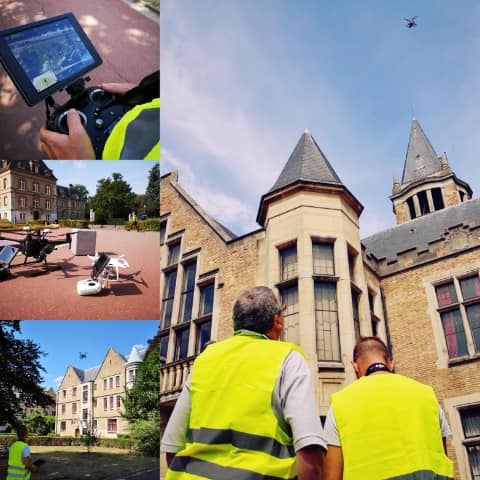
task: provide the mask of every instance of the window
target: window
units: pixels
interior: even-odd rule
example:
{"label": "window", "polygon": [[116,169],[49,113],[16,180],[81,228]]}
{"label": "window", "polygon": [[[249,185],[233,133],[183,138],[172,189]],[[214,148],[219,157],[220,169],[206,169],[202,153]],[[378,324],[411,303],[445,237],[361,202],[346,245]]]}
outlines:
{"label": "window", "polygon": [[183,283],[181,298],[180,322],[185,322],[191,319],[192,315],[193,298],[194,292],[196,269],[196,262],[185,264],[184,268]]}
{"label": "window", "polygon": [[113,410],[114,408],[114,397],[112,396],[109,397],[110,410]]}
{"label": "window", "polygon": [[170,326],[171,322],[175,289],[176,279],[177,275],[177,271],[173,270],[165,273],[164,278],[164,293],[162,301],[162,309],[161,328],[166,328]]}
{"label": "window", "polygon": [[8,206],[8,196],[4,196],[4,206]]}
{"label": "window", "polygon": [[160,222],[160,244],[162,245],[164,243],[166,235],[167,222],[168,221],[164,220]]}
{"label": "window", "polygon": [[336,283],[316,281],[314,283],[315,307],[316,335],[317,355],[320,361],[341,361],[337,308],[336,287]]}
{"label": "window", "polygon": [[474,480],[480,480],[480,405],[476,405],[459,411],[461,419],[464,438],[463,443],[466,449],[471,472],[472,478]]}
{"label": "window", "polygon": [[82,388],[82,398],[83,402],[87,402],[88,400],[88,385],[84,385]]}
{"label": "window", "polygon": [[40,203],[38,199],[36,199],[33,201],[34,207],[34,208],[38,208],[40,207]]}
{"label": "window", "polygon": [[477,272],[476,274],[454,279],[435,287],[438,309],[439,314],[447,347],[449,359],[453,359],[461,357],[470,356],[480,353],[480,279]]}
{"label": "window", "polygon": [[281,280],[284,281],[293,278],[297,277],[297,248],[295,244],[291,246],[287,247],[280,250],[280,256],[281,268],[280,266],[281,274]]}
{"label": "window", "polygon": [[359,294],[352,290],[351,293],[352,302],[353,316],[353,323],[355,335],[355,339],[358,340],[360,337],[360,329],[359,308]]}
{"label": "window", "polygon": [[93,420],[93,430],[96,431],[97,429],[97,420]]}
{"label": "window", "polygon": [[39,184],[34,182],[33,185],[33,191],[37,193],[39,193]]}
{"label": "window", "polygon": [[110,379],[109,377],[109,388],[112,389],[113,389],[113,380],[114,380],[112,376]]}
{"label": "window", "polygon": [[214,282],[206,285],[202,285],[200,288],[200,296],[199,317],[201,317],[212,313],[213,309],[214,291]]}
{"label": "window", "polygon": [[86,409],[82,409],[82,420],[88,420],[88,409],[84,408]]}
{"label": "window", "polygon": [[188,351],[189,335],[189,328],[184,328],[176,331],[175,361],[179,360],[183,360],[187,358]]}
{"label": "window", "polygon": [[19,189],[22,190],[26,190],[26,183],[24,179],[19,179]]}
{"label": "window", "polygon": [[132,369],[128,371],[128,380],[130,381],[134,381],[136,376],[136,370],[134,369]]}
{"label": "window", "polygon": [[73,387],[72,390],[72,397],[76,397],[77,395],[77,387]]}
{"label": "window", "polygon": [[108,419],[108,424],[107,422],[108,428],[108,433],[116,433],[117,431],[117,419]]}
{"label": "window", "polygon": [[334,267],[333,244],[329,243],[312,243],[313,269],[314,275],[335,275]]}
{"label": "window", "polygon": [[409,210],[410,218],[410,219],[414,219],[416,218],[416,214],[415,209],[413,197],[411,197],[406,200],[406,202]]}
{"label": "window", "polygon": [[169,336],[168,335],[164,335],[160,337],[160,358],[162,358],[166,360],[167,354],[168,344]]}
{"label": "window", "polygon": [[23,207],[23,209],[26,205],[26,199],[24,197],[20,197],[20,207]]}
{"label": "window", "polygon": [[355,268],[356,258],[356,254],[351,254],[349,251],[348,256],[349,272],[350,276],[350,280],[351,282],[355,282]]}
{"label": "window", "polygon": [[105,378],[103,381],[103,386],[104,390],[107,390],[108,388],[108,380]]}
{"label": "window", "polygon": [[60,424],[60,431],[64,432],[66,429],[66,423],[65,421],[61,421]]}
{"label": "window", "polygon": [[368,297],[370,313],[372,331],[372,335],[377,336],[378,334],[378,329],[379,319],[375,314],[375,297],[376,295],[369,290],[368,293]]}
{"label": "window", "polygon": [[180,253],[180,242],[175,242],[177,243],[171,244],[169,246],[168,260],[167,262],[168,266],[172,265],[177,264],[179,259]]}
{"label": "window", "polygon": [[66,413],[66,406],[67,405],[63,404],[61,406],[61,413],[64,414]]}
{"label": "window", "polygon": [[299,323],[298,300],[298,288],[296,284],[292,286],[281,288],[280,286],[279,290],[281,301],[285,306],[285,309],[283,313],[283,322],[284,326],[282,334],[282,340],[294,343],[299,344]]}
{"label": "window", "polygon": [[95,397],[93,400],[93,407],[96,408],[97,408],[97,400]]}
{"label": "window", "polygon": [[6,189],[7,187],[7,178],[4,178],[3,181],[3,188]]}
{"label": "window", "polygon": [[211,320],[197,324],[196,329],[197,330],[196,337],[196,342],[195,353],[197,354],[201,353],[204,349],[206,344],[210,341],[211,335]]}
{"label": "window", "polygon": [[45,188],[45,193],[48,195],[52,194],[51,193],[51,187],[50,185],[46,185]]}
{"label": "window", "polygon": [[77,404],[78,403],[74,402],[72,404],[72,414],[76,414],[77,412]]}
{"label": "window", "polygon": [[120,376],[118,375],[116,376],[115,377],[115,385],[116,387],[120,387]]}
{"label": "window", "polygon": [[440,210],[444,208],[444,203],[442,195],[441,188],[432,188],[431,193],[435,211]]}
{"label": "window", "polygon": [[430,210],[428,202],[427,197],[426,191],[419,191],[417,195],[418,197],[420,208],[421,215],[424,215],[430,213]]}
{"label": "window", "polygon": [[51,202],[50,200],[46,200],[45,205],[47,210],[50,210],[51,208]]}
{"label": "window", "polygon": [[121,398],[120,396],[116,396],[116,408],[119,409],[121,408]]}
{"label": "window", "polygon": [[108,407],[108,399],[106,396],[103,400],[103,410],[106,411],[107,411]]}

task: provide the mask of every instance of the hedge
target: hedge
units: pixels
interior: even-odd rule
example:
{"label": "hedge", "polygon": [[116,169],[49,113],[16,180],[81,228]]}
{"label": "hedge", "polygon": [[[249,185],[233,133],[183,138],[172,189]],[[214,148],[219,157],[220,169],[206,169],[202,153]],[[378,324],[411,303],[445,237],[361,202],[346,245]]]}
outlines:
{"label": "hedge", "polygon": [[[56,436],[43,436],[29,435],[28,444],[34,446],[81,446],[85,445],[84,437]],[[97,438],[96,445],[103,447],[127,449],[131,449],[132,441],[127,438]],[[4,434],[0,436],[0,445],[9,445],[14,442],[17,438],[15,434]]]}
{"label": "hedge", "polygon": [[89,221],[85,219],[64,219],[66,220],[61,220],[59,221],[59,225],[63,227],[78,228],[88,228],[89,224]]}
{"label": "hedge", "polygon": [[[140,231],[160,231],[160,219],[158,218],[149,218],[145,220],[141,220],[137,221],[137,224]],[[134,230],[133,222],[127,222],[125,225],[125,229],[128,230]]]}

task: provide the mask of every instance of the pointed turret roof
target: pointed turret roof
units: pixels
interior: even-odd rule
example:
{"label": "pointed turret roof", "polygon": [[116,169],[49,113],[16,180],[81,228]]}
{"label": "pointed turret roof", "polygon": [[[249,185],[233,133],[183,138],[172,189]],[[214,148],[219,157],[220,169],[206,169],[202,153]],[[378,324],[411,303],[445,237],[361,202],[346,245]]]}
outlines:
{"label": "pointed turret roof", "polygon": [[309,131],[305,130],[289,158],[285,166],[277,180],[269,192],[277,190],[300,180],[310,182],[342,185],[342,182],[328,161],[313,137]]}
{"label": "pointed turret roof", "polygon": [[441,171],[442,167],[439,159],[429,140],[418,122],[414,116],[412,122],[402,179],[402,185],[420,180]]}
{"label": "pointed turret roof", "polygon": [[146,349],[139,351],[136,346],[133,346],[127,360],[127,364],[137,363],[141,363],[143,360]]}

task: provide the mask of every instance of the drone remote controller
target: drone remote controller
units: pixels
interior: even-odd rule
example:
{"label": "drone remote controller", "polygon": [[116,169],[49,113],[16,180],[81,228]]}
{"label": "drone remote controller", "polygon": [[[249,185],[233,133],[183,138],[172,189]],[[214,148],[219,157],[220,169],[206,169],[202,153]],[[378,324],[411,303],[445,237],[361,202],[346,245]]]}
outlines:
{"label": "drone remote controller", "polygon": [[64,134],[68,134],[67,114],[70,109],[76,109],[79,113],[81,122],[91,140],[95,153],[97,159],[101,159],[104,146],[106,141],[114,126],[131,106],[118,103],[115,96],[105,91],[98,87],[84,88],[85,79],[81,79],[76,86],[67,88],[67,92],[71,94],[71,99],[63,105],[55,108],[53,112],[48,115],[47,122],[47,129]]}

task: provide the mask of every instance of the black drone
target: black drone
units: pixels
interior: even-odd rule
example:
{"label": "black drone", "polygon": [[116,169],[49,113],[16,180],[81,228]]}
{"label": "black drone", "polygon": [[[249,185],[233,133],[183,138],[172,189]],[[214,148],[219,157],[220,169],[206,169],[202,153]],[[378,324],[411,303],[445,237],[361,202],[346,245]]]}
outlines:
{"label": "black drone", "polygon": [[417,25],[415,21],[415,20],[417,17],[418,16],[415,16],[411,17],[403,18],[406,23],[405,27],[410,29],[416,27]]}
{"label": "black drone", "polygon": [[[71,247],[71,232],[61,235],[62,239],[50,238],[46,237],[51,231],[47,229],[29,229],[31,230],[0,231],[0,278],[5,278],[9,276],[10,269],[14,267],[36,263],[44,263],[44,272],[47,272],[60,269],[60,266],[49,266],[47,260],[47,256],[53,252],[57,246],[67,244]],[[23,263],[12,264],[15,258],[20,253],[24,254],[24,259]],[[20,233],[25,236],[21,239],[10,237],[7,234],[13,232],[17,234]]]}

